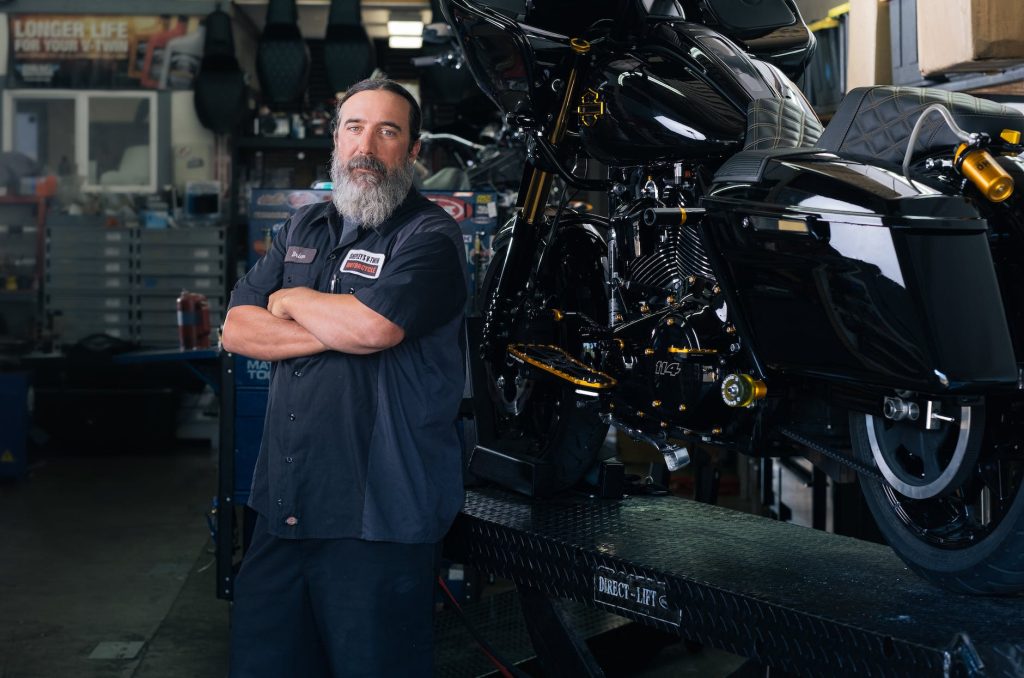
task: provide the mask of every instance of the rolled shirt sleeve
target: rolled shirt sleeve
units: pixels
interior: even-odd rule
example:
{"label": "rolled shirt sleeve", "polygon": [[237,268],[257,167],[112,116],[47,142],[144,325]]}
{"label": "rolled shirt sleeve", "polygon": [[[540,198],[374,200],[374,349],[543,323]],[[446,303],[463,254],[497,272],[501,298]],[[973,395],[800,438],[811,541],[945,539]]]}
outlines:
{"label": "rolled shirt sleeve", "polygon": [[464,310],[467,294],[463,257],[451,236],[439,231],[426,231],[410,236],[384,266],[376,283],[355,292],[356,298],[365,305],[402,328],[407,338],[416,338],[429,333],[450,321]]}
{"label": "rolled shirt sleeve", "polygon": [[288,236],[293,222],[290,218],[274,237],[269,251],[237,282],[232,291],[228,308],[243,305],[250,305],[267,308],[269,296],[282,287],[284,261]]}

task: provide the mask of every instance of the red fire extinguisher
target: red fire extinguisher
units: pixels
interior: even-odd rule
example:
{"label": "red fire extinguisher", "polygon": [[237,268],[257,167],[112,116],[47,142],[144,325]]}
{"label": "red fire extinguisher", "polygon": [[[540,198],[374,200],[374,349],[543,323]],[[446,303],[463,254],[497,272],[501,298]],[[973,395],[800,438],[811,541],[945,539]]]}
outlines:
{"label": "red fire extinguisher", "polygon": [[176,301],[179,338],[179,343],[181,350],[189,350],[195,348],[196,344],[196,304],[195,295],[183,289]]}
{"label": "red fire extinguisher", "polygon": [[210,347],[210,336],[211,332],[209,316],[209,306],[207,296],[183,290],[176,301],[180,349],[185,350]]}

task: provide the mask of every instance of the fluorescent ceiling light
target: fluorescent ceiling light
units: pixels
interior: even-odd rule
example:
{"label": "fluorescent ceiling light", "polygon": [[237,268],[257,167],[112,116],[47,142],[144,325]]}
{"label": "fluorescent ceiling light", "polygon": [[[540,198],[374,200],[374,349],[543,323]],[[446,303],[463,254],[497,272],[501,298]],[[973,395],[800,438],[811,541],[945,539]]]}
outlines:
{"label": "fluorescent ceiling light", "polygon": [[387,23],[388,32],[390,36],[422,36],[424,25],[422,21],[412,20],[389,20]]}
{"label": "fluorescent ceiling light", "polygon": [[418,49],[422,47],[423,40],[422,36],[409,36],[393,35],[389,37],[388,44],[389,48],[396,49]]}

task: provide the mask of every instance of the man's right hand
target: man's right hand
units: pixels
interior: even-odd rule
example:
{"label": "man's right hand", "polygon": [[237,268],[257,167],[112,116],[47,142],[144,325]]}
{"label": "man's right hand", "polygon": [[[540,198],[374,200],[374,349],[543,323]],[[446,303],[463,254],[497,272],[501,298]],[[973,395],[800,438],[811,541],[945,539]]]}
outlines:
{"label": "man's right hand", "polygon": [[289,320],[293,319],[291,314],[287,308],[287,302],[297,297],[312,295],[317,294],[314,290],[304,287],[293,287],[280,289],[271,294],[268,300],[267,310],[274,316],[278,318]]}

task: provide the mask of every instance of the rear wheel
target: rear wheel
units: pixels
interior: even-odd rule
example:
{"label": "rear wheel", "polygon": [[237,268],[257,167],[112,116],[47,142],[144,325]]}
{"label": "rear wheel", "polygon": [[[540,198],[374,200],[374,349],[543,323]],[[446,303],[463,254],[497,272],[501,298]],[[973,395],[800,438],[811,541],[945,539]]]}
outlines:
{"label": "rear wheel", "polygon": [[[530,457],[551,463],[557,490],[577,483],[597,461],[608,427],[602,423],[594,405],[581,406],[574,386],[558,378],[532,372],[501,351],[498,358],[483,360],[490,402],[494,413],[493,439],[483,442],[513,457]],[[513,325],[510,342],[549,344],[559,346],[578,359],[588,361],[587,348],[573,330],[565,323],[553,322],[546,309],[556,308],[564,312],[577,311],[598,319],[604,311],[603,285],[595,270],[567,264],[560,256],[549,256],[548,260],[555,264],[537,276],[531,296],[532,312],[521,312]],[[484,279],[482,300],[490,300],[508,249],[498,248]]]}
{"label": "rear wheel", "polygon": [[862,492],[883,535],[897,554],[920,575],[945,588],[959,592],[977,594],[1004,594],[1024,591],[1024,457],[1021,451],[1021,411],[1024,403],[990,399],[986,406],[944,403],[948,415],[936,430],[926,431],[917,423],[890,420],[861,413],[850,413],[851,438],[855,454],[863,461],[877,464],[886,479],[882,481],[861,477]]}

